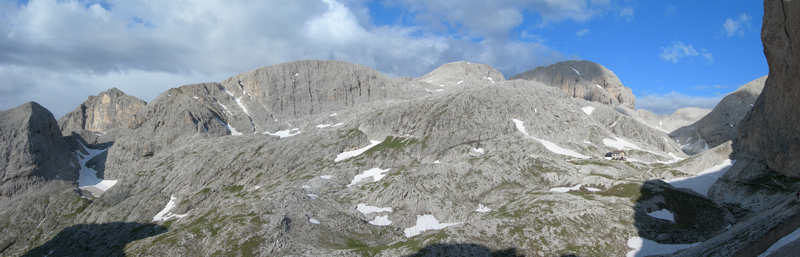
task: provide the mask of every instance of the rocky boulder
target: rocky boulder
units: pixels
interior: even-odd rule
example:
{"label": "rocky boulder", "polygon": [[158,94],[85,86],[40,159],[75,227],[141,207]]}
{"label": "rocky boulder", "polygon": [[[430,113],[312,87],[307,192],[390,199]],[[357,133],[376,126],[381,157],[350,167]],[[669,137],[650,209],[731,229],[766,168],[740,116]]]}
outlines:
{"label": "rocky boulder", "polygon": [[742,119],[753,107],[754,103],[764,87],[764,83],[768,78],[765,76],[752,81],[748,83],[724,97],[710,113],[691,125],[682,127],[670,133],[670,137],[678,142],[682,145],[682,149],[688,154],[695,154],[737,138],[737,127]]}
{"label": "rocky boulder", "polygon": [[534,81],[559,88],[563,91],[575,98],[581,98],[615,106],[623,106],[633,110],[635,106],[635,98],[630,88],[624,87],[617,76],[610,70],[599,64],[589,61],[564,61],[548,66],[536,68],[511,77],[510,80],[521,79]]}
{"label": "rocky boulder", "polygon": [[52,113],[37,103],[29,102],[18,107],[0,112],[0,136],[3,142],[3,147],[0,147],[0,193],[0,198],[11,196],[26,189],[35,184],[55,179],[73,181],[78,179],[77,160],[62,137],[57,123]]}
{"label": "rocky boulder", "polygon": [[769,67],[769,76],[766,81],[762,92],[756,101],[752,111],[743,119],[739,132],[739,150],[755,160],[765,160],[769,168],[786,175],[800,178],[800,128],[800,105],[796,104],[800,96],[800,16],[796,15],[800,10],[800,2],[792,1],[766,0],[762,31],[762,40],[764,47],[764,51]]}

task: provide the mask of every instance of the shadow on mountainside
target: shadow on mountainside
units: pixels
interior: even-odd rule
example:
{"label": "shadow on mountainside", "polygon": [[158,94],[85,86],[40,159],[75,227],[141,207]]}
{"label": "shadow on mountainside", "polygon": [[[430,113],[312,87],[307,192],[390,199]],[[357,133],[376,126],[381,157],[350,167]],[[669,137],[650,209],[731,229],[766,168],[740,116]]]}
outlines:
{"label": "shadow on mountainside", "polygon": [[439,256],[481,256],[504,257],[508,256],[511,257],[523,257],[524,255],[517,254],[517,248],[510,248],[501,250],[493,251],[486,247],[481,245],[469,243],[447,244],[436,243],[427,246],[412,254],[405,256],[408,257],[416,257]]}
{"label": "shadow on mountainside", "polygon": [[169,230],[165,227],[153,224],[130,222],[112,222],[114,223],[96,224],[80,224],[69,227],[61,231],[57,235],[47,242],[27,252],[24,256],[125,256],[124,248],[129,243],[141,239],[161,234]]}

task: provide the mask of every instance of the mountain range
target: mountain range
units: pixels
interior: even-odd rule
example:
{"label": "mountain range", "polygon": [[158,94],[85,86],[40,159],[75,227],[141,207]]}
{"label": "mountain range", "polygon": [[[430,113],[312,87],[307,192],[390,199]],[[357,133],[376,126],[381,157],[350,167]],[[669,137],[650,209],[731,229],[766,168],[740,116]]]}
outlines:
{"label": "mountain range", "polygon": [[[6,256],[146,255],[169,256],[614,256],[680,255],[685,256],[784,256],[800,245],[800,240],[776,246],[777,240],[800,228],[800,206],[793,196],[800,187],[795,163],[798,159],[797,106],[800,48],[797,17],[784,15],[800,10],[800,3],[767,0],[762,37],[771,74],[746,84],[724,98],[713,110],[686,108],[665,116],[635,108],[634,96],[612,71],[592,61],[566,61],[522,73],[508,79],[488,65],[465,62],[448,63],[419,78],[390,78],[366,66],[338,61],[301,60],[256,69],[216,82],[189,85],[169,89],[148,103],[113,88],[89,98],[57,121],[49,111],[33,101],[0,113],[0,165],[3,169],[0,187],[0,254]],[[624,151],[625,160],[611,160],[618,150]]]}

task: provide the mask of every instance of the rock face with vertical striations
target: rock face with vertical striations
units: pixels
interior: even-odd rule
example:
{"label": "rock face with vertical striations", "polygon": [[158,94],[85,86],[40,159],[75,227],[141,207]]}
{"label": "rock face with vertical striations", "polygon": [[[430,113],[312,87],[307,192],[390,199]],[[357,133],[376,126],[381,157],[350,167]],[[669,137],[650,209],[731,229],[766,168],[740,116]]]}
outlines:
{"label": "rock face with vertical striations", "polygon": [[743,120],[739,132],[739,150],[756,160],[765,160],[769,168],[783,174],[794,177],[800,177],[800,129],[800,106],[797,101],[800,97],[800,15],[800,2],[790,1],[766,0],[765,5],[765,11],[761,38],[764,46],[764,51],[769,67],[769,76],[766,81],[762,93],[756,101],[752,110]]}
{"label": "rock face with vertical striations", "polygon": [[75,157],[61,135],[57,122],[49,111],[37,103],[29,102],[18,107],[0,112],[0,139],[2,139],[3,145],[0,150],[0,197],[8,197],[22,191],[35,184],[55,179],[73,181],[78,179],[77,161]]}
{"label": "rock face with vertical striations", "polygon": [[764,87],[764,83],[768,78],[765,76],[752,81],[744,85],[735,91],[725,96],[715,108],[708,114],[696,122],[690,125],[682,127],[670,133],[670,137],[680,143],[685,153],[690,154],[695,154],[707,149],[715,147],[727,141],[733,140],[738,137],[737,129],[742,119],[753,107],[754,103]]}
{"label": "rock face with vertical striations", "polygon": [[510,80],[519,79],[529,80],[539,82],[551,86],[557,87],[573,97],[599,102],[615,106],[623,106],[633,110],[635,106],[635,98],[630,88],[624,87],[617,76],[610,70],[599,64],[589,61],[564,61],[548,66],[536,68],[511,77]]}
{"label": "rock face with vertical striations", "polygon": [[126,128],[131,126],[134,122],[134,114],[147,103],[133,96],[124,93],[116,88],[112,88],[95,96],[89,96],[87,100],[81,104],[74,110],[64,115],[58,122],[65,135],[67,135],[71,132],[84,130],[92,132],[105,132],[111,129],[118,128]]}

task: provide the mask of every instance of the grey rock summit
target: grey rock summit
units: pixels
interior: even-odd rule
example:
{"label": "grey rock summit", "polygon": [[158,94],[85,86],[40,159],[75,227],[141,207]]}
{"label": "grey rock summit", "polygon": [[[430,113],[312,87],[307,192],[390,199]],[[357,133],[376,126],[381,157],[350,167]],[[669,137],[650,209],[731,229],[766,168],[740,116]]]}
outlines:
{"label": "grey rock summit", "polygon": [[35,102],[29,102],[14,108],[0,112],[0,136],[3,144],[0,151],[0,198],[10,197],[35,185],[52,180],[74,181],[78,179],[77,160],[62,136],[57,123],[51,112]]}
{"label": "grey rock summit", "polygon": [[465,83],[473,84],[492,83],[501,82],[505,81],[503,74],[497,71],[489,65],[465,62],[461,61],[444,64],[433,71],[415,80],[426,82],[436,86],[446,87],[444,86],[454,86],[461,85]]}
{"label": "grey rock summit", "polygon": [[635,98],[631,89],[623,86],[618,77],[610,70],[599,64],[589,61],[564,61],[552,65],[536,68],[511,77],[510,80],[519,79],[535,81],[551,86],[559,88],[571,96],[574,97],[616,106],[620,105],[631,109],[635,109]]}
{"label": "grey rock summit", "polygon": [[765,76],[752,81],[742,86],[735,91],[725,96],[713,110],[701,119],[690,125],[682,127],[670,133],[670,137],[678,142],[682,145],[682,149],[688,154],[695,154],[708,149],[713,148],[725,142],[737,139],[738,135],[737,130],[741,121],[753,107],[758,96],[760,95],[767,77]]}
{"label": "grey rock summit", "polygon": [[85,130],[91,132],[105,132],[111,129],[118,128],[127,128],[134,124],[134,114],[147,103],[133,96],[128,95],[116,88],[112,88],[95,96],[89,96],[87,100],[81,104],[74,110],[64,115],[59,121],[59,125],[66,135],[71,132]]}

